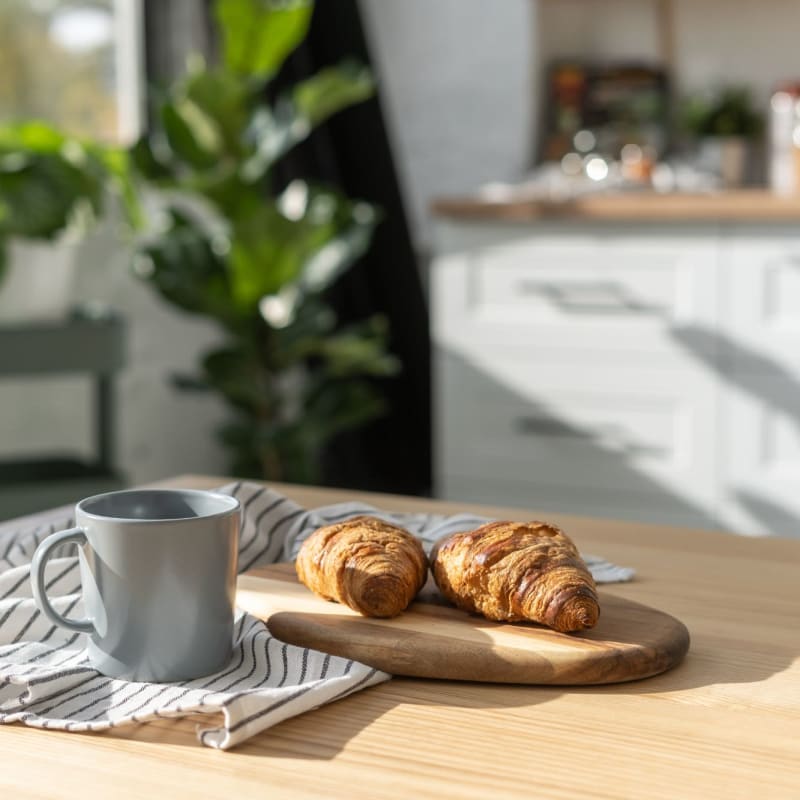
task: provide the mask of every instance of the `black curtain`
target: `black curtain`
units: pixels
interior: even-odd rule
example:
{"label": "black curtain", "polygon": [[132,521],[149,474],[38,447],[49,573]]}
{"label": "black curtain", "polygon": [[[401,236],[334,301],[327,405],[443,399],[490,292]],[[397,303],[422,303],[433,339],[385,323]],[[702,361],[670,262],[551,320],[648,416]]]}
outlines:
{"label": "black curtain", "polygon": [[[302,177],[333,184],[352,197],[366,200],[382,208],[383,217],[369,251],[339,282],[329,297],[342,320],[357,320],[379,311],[388,318],[391,330],[391,349],[404,364],[401,375],[380,383],[390,408],[387,415],[364,429],[341,436],[331,444],[325,457],[326,482],[331,485],[412,494],[429,494],[431,485],[430,360],[428,313],[381,108],[380,88],[376,97],[335,116],[285,159],[282,178]],[[308,76],[320,68],[349,57],[372,64],[356,0],[317,2],[308,37],[283,67],[277,86]]]}

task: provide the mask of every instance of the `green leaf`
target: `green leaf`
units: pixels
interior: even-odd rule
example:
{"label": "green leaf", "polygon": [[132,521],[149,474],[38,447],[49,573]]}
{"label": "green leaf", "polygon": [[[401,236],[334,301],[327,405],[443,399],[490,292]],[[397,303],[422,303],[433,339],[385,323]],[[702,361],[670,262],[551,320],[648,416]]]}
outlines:
{"label": "green leaf", "polygon": [[333,332],[330,322],[322,324],[316,318],[324,318],[327,307],[313,299],[301,305],[296,322],[285,329],[274,331],[275,350],[283,367],[297,360],[314,359],[319,372],[332,380],[356,376],[390,377],[395,375],[402,369],[399,360],[386,350],[388,335],[388,323],[383,315],[376,315]]}
{"label": "green leaf", "polygon": [[223,61],[230,70],[244,76],[262,80],[270,78],[280,67],[288,55],[296,48],[306,35],[313,10],[313,3],[308,0],[217,0],[215,7],[217,21],[221,29]]}
{"label": "green leaf", "polygon": [[343,210],[344,219],[339,221],[337,232],[305,262],[297,283],[303,296],[325,291],[366,252],[372,239],[374,228],[377,223],[377,215],[372,207],[363,203],[356,203]]}
{"label": "green leaf", "polygon": [[337,66],[327,67],[310,78],[297,84],[291,92],[279,98],[273,109],[262,107],[253,115],[246,137],[254,145],[254,152],[242,166],[241,175],[247,181],[258,181],[271,167],[279,159],[300,142],[306,139],[315,127],[345,108],[369,98],[374,92],[374,81],[369,69],[351,60]]}
{"label": "green leaf", "polygon": [[336,314],[318,297],[312,296],[307,298],[294,309],[294,315],[287,326],[272,330],[274,359],[277,367],[284,368],[303,361],[320,353],[326,337],[334,332],[337,322]]}
{"label": "green leaf", "polygon": [[176,102],[168,102],[161,107],[161,121],[166,138],[173,154],[190,166],[201,169],[214,166],[219,159],[220,138],[214,123],[195,105],[186,99]]}
{"label": "green leaf", "polygon": [[245,322],[236,314],[237,309],[232,299],[226,267],[220,256],[216,254],[208,235],[186,215],[173,208],[167,212],[171,223],[160,235],[142,244],[134,261],[134,272],[151,283],[156,290],[168,301],[189,312],[210,316],[230,328],[237,329]]}
{"label": "green leaf", "polygon": [[212,351],[203,357],[203,372],[208,385],[220,391],[230,403],[236,407],[262,417],[269,415],[271,406],[274,402],[274,392],[262,363],[257,352],[245,345],[240,344]]}
{"label": "green leaf", "polygon": [[263,204],[243,218],[234,220],[231,236],[231,248],[228,260],[231,272],[233,295],[240,311],[256,310],[259,302],[266,295],[275,294],[287,283],[293,280],[300,271],[305,251],[309,246],[309,239],[313,233],[306,230],[304,226],[291,221],[279,213],[274,206]]}
{"label": "green leaf", "polygon": [[364,101],[374,94],[375,84],[371,71],[367,67],[349,59],[336,66],[326,67],[313,76],[296,84],[292,92],[292,97],[296,113],[309,123],[311,127],[315,127],[336,113],[350,106]]}
{"label": "green leaf", "polygon": [[0,229],[7,235],[51,239],[66,228],[81,201],[85,202],[97,213],[102,206],[103,180],[92,169],[79,169],[62,157],[54,155],[27,154],[19,152],[0,155]]}
{"label": "green leaf", "polygon": [[68,140],[65,135],[45,122],[34,120],[15,124],[8,124],[0,127],[0,150],[26,150],[32,152],[46,154],[58,154]]}
{"label": "green leaf", "polygon": [[129,152],[132,165],[143,178],[156,183],[173,179],[173,173],[171,167],[157,152],[153,145],[152,139],[148,134],[144,134],[134,143]]}
{"label": "green leaf", "polygon": [[357,326],[353,326],[345,331],[324,340],[319,353],[325,358],[327,371],[334,377],[344,377],[356,374],[386,377],[396,375],[400,370],[400,361],[394,356],[386,352],[385,334],[381,333],[375,334],[374,326],[372,322]]}
{"label": "green leaf", "polygon": [[378,218],[374,209],[366,203],[353,203],[332,191],[309,186],[300,181],[294,181],[279,199],[279,204],[294,226],[295,239],[289,243],[292,263],[281,275],[283,281],[275,289],[262,282],[261,313],[265,320],[274,328],[281,329],[291,325],[299,310],[310,296],[324,292],[365,252],[369,245]]}
{"label": "green leaf", "polygon": [[229,220],[240,220],[248,218],[252,214],[257,214],[267,202],[260,188],[243,182],[236,173],[226,169],[223,164],[219,168],[185,176],[174,184],[181,190],[199,194],[215,205],[220,215]]}
{"label": "green leaf", "polygon": [[[229,260],[234,296],[241,309],[254,308],[265,296],[275,296],[275,319],[265,318],[274,327],[284,327],[294,316],[294,307],[304,294],[323,291],[367,246],[375,217],[371,207],[359,203],[353,204],[335,192],[309,187],[302,181],[294,181],[279,199],[277,206],[262,203],[246,214],[233,219]],[[288,285],[293,288],[279,296]],[[285,304],[289,306],[285,314],[282,309]]]}
{"label": "green leaf", "polygon": [[138,203],[130,177],[128,157],[124,150],[70,137],[44,123],[34,121],[0,127],[0,226],[6,234],[35,238],[53,238],[68,226],[100,214],[107,188],[115,189],[121,195],[132,222],[136,220]]}
{"label": "green leaf", "polygon": [[250,111],[251,95],[245,82],[229,72],[221,70],[202,70],[188,75],[184,89],[186,99],[202,112],[209,120],[213,120],[225,150],[230,154],[240,154],[243,146],[242,136],[247,126]]}
{"label": "green leaf", "polygon": [[311,128],[296,117],[292,105],[284,100],[278,102],[273,110],[265,106],[255,112],[246,133],[246,137],[252,148],[252,154],[241,164],[240,175],[244,181],[254,183],[262,178],[277,160],[287,153],[290,149],[309,135]]}
{"label": "green leaf", "polygon": [[109,148],[99,152],[98,156],[101,160],[111,179],[112,184],[122,201],[122,206],[129,224],[135,231],[144,226],[144,214],[134,180],[132,158],[128,151],[117,148]]}
{"label": "green leaf", "polygon": [[6,243],[1,237],[0,239],[0,287],[2,286],[3,280],[7,269],[8,257]]}

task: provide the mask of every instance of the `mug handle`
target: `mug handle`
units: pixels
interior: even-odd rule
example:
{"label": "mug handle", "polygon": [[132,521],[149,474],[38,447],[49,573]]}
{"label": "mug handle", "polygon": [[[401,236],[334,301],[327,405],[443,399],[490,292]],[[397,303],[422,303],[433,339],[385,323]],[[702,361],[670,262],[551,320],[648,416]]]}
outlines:
{"label": "mug handle", "polygon": [[72,528],[51,535],[41,542],[35,551],[31,564],[31,580],[33,597],[39,609],[49,620],[57,625],[82,633],[90,633],[94,631],[94,626],[89,619],[72,620],[65,617],[57,612],[53,607],[46,593],[44,576],[45,568],[53,550],[60,545],[73,542],[77,544],[86,544],[87,540],[85,533],[81,528]]}

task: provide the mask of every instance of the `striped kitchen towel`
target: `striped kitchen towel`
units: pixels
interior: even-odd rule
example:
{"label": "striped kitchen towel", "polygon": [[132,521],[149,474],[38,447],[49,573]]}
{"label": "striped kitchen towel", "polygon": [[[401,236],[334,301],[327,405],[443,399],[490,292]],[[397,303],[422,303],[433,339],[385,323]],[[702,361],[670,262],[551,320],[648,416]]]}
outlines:
{"label": "striped kitchen towel", "polygon": [[[224,750],[287,718],[309,710],[389,679],[390,675],[357,662],[281,642],[273,637],[265,623],[246,613],[237,611],[232,659],[221,672],[199,679],[173,684],[139,683],[107,678],[88,666],[84,636],[53,625],[38,612],[30,592],[29,567],[36,545],[50,533],[73,526],[70,508],[64,508],[0,525],[0,723],[21,722],[34,727],[72,731],[98,731],[158,718],[199,714],[216,715],[207,726],[198,726],[198,738],[206,745]],[[240,538],[239,565],[241,573],[259,564],[293,560],[303,540],[317,527],[360,514],[373,514],[407,528],[420,537],[427,548],[443,536],[480,525],[487,520],[469,515],[449,516],[384,512],[361,503],[345,503],[307,510],[269,488],[257,484],[240,482],[219,489],[240,499],[244,511]],[[44,581],[57,611],[74,617],[83,615],[77,557],[67,550],[49,562]],[[629,581],[634,572],[590,556],[586,560],[598,582]]]}

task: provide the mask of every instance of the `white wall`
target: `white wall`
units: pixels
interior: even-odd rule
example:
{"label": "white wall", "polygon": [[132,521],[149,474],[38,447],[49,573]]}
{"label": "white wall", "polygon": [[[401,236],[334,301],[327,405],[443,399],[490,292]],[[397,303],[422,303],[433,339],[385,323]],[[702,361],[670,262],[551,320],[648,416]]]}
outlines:
{"label": "white wall", "polygon": [[[674,43],[674,76],[676,89],[681,93],[712,88],[725,84],[743,84],[751,87],[755,99],[766,107],[767,98],[777,83],[788,80],[800,81],[800,60],[798,56],[798,32],[800,28],[800,2],[792,0],[671,0]],[[559,0],[539,3],[541,45],[545,59],[556,55],[594,59],[640,59],[652,62],[662,57],[657,0]]]}
{"label": "white wall", "polygon": [[381,83],[381,93],[402,189],[417,244],[424,249],[430,237],[428,206],[432,197],[470,192],[486,181],[516,178],[527,166],[533,149],[531,115],[534,102],[530,77],[530,55],[533,38],[531,0],[360,0],[374,63]]}

